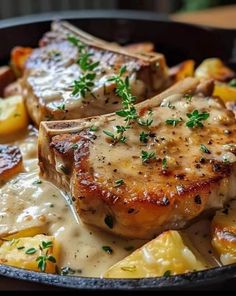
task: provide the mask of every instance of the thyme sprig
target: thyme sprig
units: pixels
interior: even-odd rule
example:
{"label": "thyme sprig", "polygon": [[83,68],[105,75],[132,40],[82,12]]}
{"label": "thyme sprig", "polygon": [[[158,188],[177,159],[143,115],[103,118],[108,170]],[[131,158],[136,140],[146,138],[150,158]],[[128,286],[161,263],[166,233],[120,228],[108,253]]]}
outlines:
{"label": "thyme sprig", "polygon": [[93,54],[88,52],[87,46],[80,41],[79,39],[74,36],[69,36],[67,40],[71,43],[78,48],[79,55],[79,59],[75,62],[80,66],[82,73],[78,80],[74,80],[72,87],[73,88],[72,93],[73,96],[77,96],[78,94],[83,97],[84,97],[88,94],[86,93],[91,93],[92,87],[94,87],[94,82],[96,75],[95,70],[99,65],[99,61],[95,62],[93,62],[91,58]]}
{"label": "thyme sprig", "polygon": [[125,143],[127,139],[128,138],[124,136],[124,134],[127,130],[131,128],[130,124],[135,121],[138,117],[137,111],[135,107],[134,106],[135,100],[136,102],[136,97],[132,95],[128,77],[122,78],[126,71],[126,66],[122,66],[118,74],[111,77],[108,81],[117,83],[116,84],[116,93],[118,96],[122,98],[122,104],[123,108],[120,110],[116,111],[116,115],[117,115],[124,118],[125,125],[120,125],[115,127],[115,132],[113,132],[105,130],[103,132],[108,136],[112,138],[113,142],[114,143],[121,142]]}

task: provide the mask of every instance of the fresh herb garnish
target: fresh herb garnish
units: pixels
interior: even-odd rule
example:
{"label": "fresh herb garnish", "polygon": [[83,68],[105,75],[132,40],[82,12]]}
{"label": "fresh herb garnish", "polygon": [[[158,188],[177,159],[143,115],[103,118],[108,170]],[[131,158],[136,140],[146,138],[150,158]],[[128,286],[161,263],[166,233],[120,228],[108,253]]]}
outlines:
{"label": "fresh herb garnish", "polygon": [[142,131],[140,135],[140,137],[139,137],[141,142],[146,143],[148,142],[149,133],[146,133]]}
{"label": "fresh herb garnish", "polygon": [[95,126],[91,126],[89,130],[93,132],[97,131],[98,129],[99,128]]}
{"label": "fresh herb garnish", "polygon": [[112,248],[109,246],[102,246],[103,251],[104,251],[109,254],[112,254],[113,252]]}
{"label": "fresh herb garnish", "polygon": [[175,106],[170,103],[172,102],[168,102],[167,105],[168,108],[171,109],[175,109]]}
{"label": "fresh herb garnish", "polygon": [[78,149],[79,145],[77,143],[73,143],[75,144],[72,144],[71,148],[75,150]]}
{"label": "fresh herb garnish", "polygon": [[200,150],[205,153],[207,154],[211,154],[210,150],[203,144],[200,145]]}
{"label": "fresh herb garnish", "polygon": [[236,78],[232,79],[229,83],[229,86],[234,87],[236,87]]}
{"label": "fresh herb garnish", "polygon": [[191,102],[193,95],[189,94],[185,94],[184,97],[186,100],[186,101]]}
{"label": "fresh herb garnish", "polygon": [[96,75],[95,70],[99,65],[99,61],[95,62],[92,61],[91,58],[94,55],[91,53],[89,53],[87,47],[78,39],[74,36],[68,36],[68,41],[78,48],[79,56],[79,58],[76,63],[80,66],[80,68],[83,73],[79,78],[78,80],[75,80],[72,86],[73,88],[72,95],[76,96],[77,95],[79,94],[80,96],[85,97],[87,93],[91,93],[92,87],[94,86],[94,82]]}
{"label": "fresh herb garnish", "polygon": [[[52,241],[48,241],[48,242],[43,241],[41,245],[39,245],[39,248],[41,252],[41,255],[37,257],[36,262],[38,263],[38,267],[40,271],[45,272],[45,271],[47,267],[47,263],[50,262],[55,264],[56,262],[56,261],[55,257],[50,254],[49,253],[49,248],[53,247],[53,243]],[[45,251],[46,249],[46,253]]]}
{"label": "fresh herb garnish", "polygon": [[168,159],[164,158],[162,160],[162,167],[165,171],[167,168],[167,160]]}
{"label": "fresh herb garnish", "polygon": [[110,131],[104,131],[105,134],[112,138],[112,139],[114,143],[121,142],[125,142],[127,138],[124,135],[125,131],[130,128],[130,123],[135,120],[136,120],[138,116],[134,104],[136,100],[136,97],[132,95],[129,82],[129,78],[127,77],[123,79],[122,77],[126,71],[126,66],[123,66],[120,70],[118,74],[109,79],[108,81],[117,83],[116,84],[116,94],[122,98],[122,104],[123,108],[120,110],[116,111],[116,115],[117,115],[124,118],[125,124],[126,125],[121,126],[117,126],[115,127],[115,131],[114,133]]}
{"label": "fresh herb garnish", "polygon": [[36,180],[31,184],[36,185],[42,184],[42,181],[40,180]]}
{"label": "fresh herb garnish", "polygon": [[123,179],[119,179],[115,181],[115,186],[113,187],[118,187],[124,184],[124,180]]}
{"label": "fresh herb garnish", "polygon": [[114,225],[113,218],[112,216],[108,215],[107,214],[104,220],[105,224],[111,229],[112,229]]}
{"label": "fresh herb garnish", "polygon": [[163,276],[166,277],[170,277],[171,275],[171,270],[168,270],[164,272]]}
{"label": "fresh herb garnish", "polygon": [[164,122],[168,125],[171,125],[175,127],[176,125],[182,121],[182,119],[180,118],[178,119],[168,119]]}
{"label": "fresh herb garnish", "polygon": [[21,250],[25,248],[24,246],[20,246],[16,248],[19,250]]}
{"label": "fresh herb garnish", "polygon": [[34,248],[29,248],[31,249],[27,249],[25,252],[25,254],[31,255],[36,253],[38,251]]}
{"label": "fresh herb garnish", "polygon": [[151,160],[157,159],[156,158],[156,153],[154,152],[150,152],[142,150],[141,153],[141,158],[143,163],[146,163],[150,161]]}
{"label": "fresh herb garnish", "polygon": [[192,113],[188,113],[187,116],[190,119],[186,122],[186,126],[190,128],[197,127],[203,127],[203,125],[202,121],[206,120],[207,118],[208,120],[209,114],[210,113],[205,112],[201,113],[200,114],[198,110],[194,110]]}
{"label": "fresh herb garnish", "polygon": [[65,104],[64,103],[60,105],[57,105],[57,109],[63,111],[65,111]]}
{"label": "fresh herb garnish", "polygon": [[70,267],[62,267],[60,271],[60,274],[63,275],[70,275],[68,274],[72,275],[76,273],[76,271]]}

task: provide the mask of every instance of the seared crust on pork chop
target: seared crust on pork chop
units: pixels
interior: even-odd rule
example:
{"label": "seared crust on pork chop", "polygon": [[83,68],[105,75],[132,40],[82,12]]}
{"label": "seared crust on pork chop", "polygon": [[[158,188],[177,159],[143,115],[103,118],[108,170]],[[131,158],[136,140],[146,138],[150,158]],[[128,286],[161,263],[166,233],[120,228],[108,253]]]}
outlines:
{"label": "seared crust on pork chop", "polygon": [[[133,122],[130,129],[126,132],[127,142],[113,144],[103,131],[108,130],[112,131],[114,126],[121,125],[123,119],[116,115],[112,114],[71,121],[45,122],[41,123],[39,138],[39,163],[42,177],[52,182],[71,194],[74,205],[83,221],[119,235],[134,238],[150,238],[167,229],[181,229],[191,220],[207,210],[222,207],[223,203],[236,195],[235,179],[236,125],[233,113],[225,108],[224,104],[218,99],[211,97],[213,86],[212,82],[200,83],[196,78],[187,78],[156,97],[136,105],[139,115],[146,116],[151,109],[153,122],[148,129]],[[196,119],[196,110],[200,114],[209,114],[198,124],[192,125],[189,121]],[[154,153],[155,157],[142,161],[143,152]],[[144,143],[140,141],[140,135],[143,131],[148,134],[148,141]]]}
{"label": "seared crust on pork chop", "polygon": [[[141,102],[166,88],[168,83],[167,72],[164,56],[157,53],[151,53],[135,54],[117,45],[96,38],[64,22],[60,23],[57,22],[52,24],[52,31],[46,34],[40,42],[40,47],[34,50],[26,64],[24,74],[22,81],[22,90],[30,116],[37,125],[43,120],[57,120],[74,119],[114,112],[116,110],[121,108],[121,100],[116,94],[115,83],[108,80],[120,70],[121,66],[126,66],[126,75],[129,76],[131,88],[134,96],[135,94]],[[73,94],[73,84],[83,73],[80,66],[77,62],[81,55],[77,47],[67,40],[69,35],[75,37],[84,44],[93,63],[99,62],[99,64],[93,71],[96,75],[91,91],[83,95],[81,93]]]}

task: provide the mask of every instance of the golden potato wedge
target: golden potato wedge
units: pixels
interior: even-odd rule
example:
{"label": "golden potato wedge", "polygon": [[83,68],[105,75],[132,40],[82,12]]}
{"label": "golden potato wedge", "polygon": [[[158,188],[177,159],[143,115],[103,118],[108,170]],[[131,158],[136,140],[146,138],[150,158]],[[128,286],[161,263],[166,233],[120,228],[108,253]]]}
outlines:
{"label": "golden potato wedge", "polygon": [[236,263],[236,200],[231,202],[227,205],[225,209],[217,211],[217,212],[213,219],[212,224],[212,244],[220,256],[220,260],[224,265],[234,263]]}
{"label": "golden potato wedge", "polygon": [[225,102],[236,102],[236,87],[231,87],[229,84],[216,82],[215,85],[213,94],[214,96],[218,96]]}
{"label": "golden potato wedge", "polygon": [[[25,237],[32,237],[37,235],[40,234],[44,233],[46,229],[45,228],[44,226],[34,226],[29,228],[23,229],[22,230],[12,233],[8,234],[3,236],[2,239],[9,241],[15,239],[17,239]],[[0,238],[1,240],[1,236]]]}
{"label": "golden potato wedge", "polygon": [[13,176],[23,170],[22,156],[20,150],[17,146],[4,145],[0,145],[0,183],[4,182]]}
{"label": "golden potato wedge", "polygon": [[33,237],[27,237],[16,239],[9,241],[3,241],[0,247],[0,263],[16,267],[37,271],[41,271],[49,273],[56,273],[56,263],[59,258],[59,246],[54,237],[52,236],[41,235],[37,235]]}
{"label": "golden potato wedge", "polygon": [[231,69],[224,65],[224,64],[220,59],[216,58],[208,58],[210,59],[205,59],[197,68],[195,71],[195,75],[197,78],[208,79],[212,79],[223,82],[227,81],[235,76],[235,74]]}
{"label": "golden potato wedge", "polygon": [[182,80],[187,77],[193,77],[194,73],[194,69],[195,63],[193,60],[187,60],[169,69],[169,73],[170,77],[174,84],[175,83],[179,81]]}
{"label": "golden potato wedge", "polygon": [[191,271],[204,269],[204,263],[199,261],[188,247],[184,243],[178,231],[167,231],[158,236],[157,238],[149,242],[110,268],[103,276],[107,278],[136,278],[153,277],[167,275],[172,275],[184,273]]}
{"label": "golden potato wedge", "polygon": [[22,75],[25,63],[30,55],[31,55],[33,49],[29,47],[14,47],[11,52],[11,59],[10,63],[12,68],[15,73],[16,76],[18,77]]}
{"label": "golden potato wedge", "polygon": [[14,134],[26,128],[29,122],[28,116],[24,102],[22,96],[14,96],[6,99],[0,99],[0,137],[3,136],[7,135]]}

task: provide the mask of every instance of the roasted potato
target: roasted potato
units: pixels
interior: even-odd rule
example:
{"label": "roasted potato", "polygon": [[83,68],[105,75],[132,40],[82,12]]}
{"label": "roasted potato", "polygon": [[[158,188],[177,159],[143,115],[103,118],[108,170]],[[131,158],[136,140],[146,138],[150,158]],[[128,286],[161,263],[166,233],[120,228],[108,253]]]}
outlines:
{"label": "roasted potato", "polygon": [[130,255],[113,266],[104,274],[104,277],[109,278],[138,278],[153,277],[167,275],[172,275],[184,273],[191,271],[204,269],[204,263],[199,261],[193,253],[184,243],[178,231],[167,231],[158,236],[157,238],[149,242],[139,249],[135,251]]}
{"label": "roasted potato", "polygon": [[[25,237],[32,237],[37,235],[40,234],[44,233],[46,229],[42,226],[34,226],[32,227],[23,229],[19,231],[13,233],[9,233],[9,234],[3,236],[2,239],[6,240],[10,240],[17,239]],[[0,238],[1,240],[1,236]]]}
{"label": "roasted potato", "polygon": [[33,49],[28,47],[14,47],[11,52],[11,63],[10,61],[11,66],[14,71],[16,76],[18,77],[22,75],[25,63],[30,55],[31,55]]}
{"label": "roasted potato", "polygon": [[236,200],[228,204],[223,210],[219,210],[214,217],[212,223],[212,244],[220,256],[221,263],[226,264],[236,263]]}
{"label": "roasted potato", "polygon": [[8,241],[2,241],[0,248],[0,263],[16,267],[37,271],[41,271],[49,273],[56,273],[56,263],[59,258],[59,246],[54,237],[52,236],[41,235],[37,235],[33,237],[27,237],[15,239]]}
{"label": "roasted potato", "polygon": [[169,74],[171,79],[173,83],[175,83],[181,80],[182,80],[187,77],[192,77],[194,74],[194,70],[195,62],[192,60],[187,60],[169,69]]}
{"label": "roasted potato", "polygon": [[220,59],[216,58],[208,58],[210,59],[205,59],[197,68],[195,71],[195,77],[202,79],[214,79],[214,80],[223,82],[227,81],[235,76],[235,74],[231,69],[224,65],[224,64]]}
{"label": "roasted potato", "polygon": [[233,87],[229,85],[230,84],[216,82],[215,85],[213,94],[214,96],[218,96],[225,102],[236,102],[236,87]]}
{"label": "roasted potato", "polygon": [[0,99],[0,137],[7,135],[15,134],[16,133],[26,128],[29,122],[27,113],[22,96],[16,96],[10,97],[6,99]]}
{"label": "roasted potato", "polygon": [[20,150],[17,146],[4,145],[0,145],[0,184],[3,183],[13,176],[18,173],[23,169],[22,156]]}

